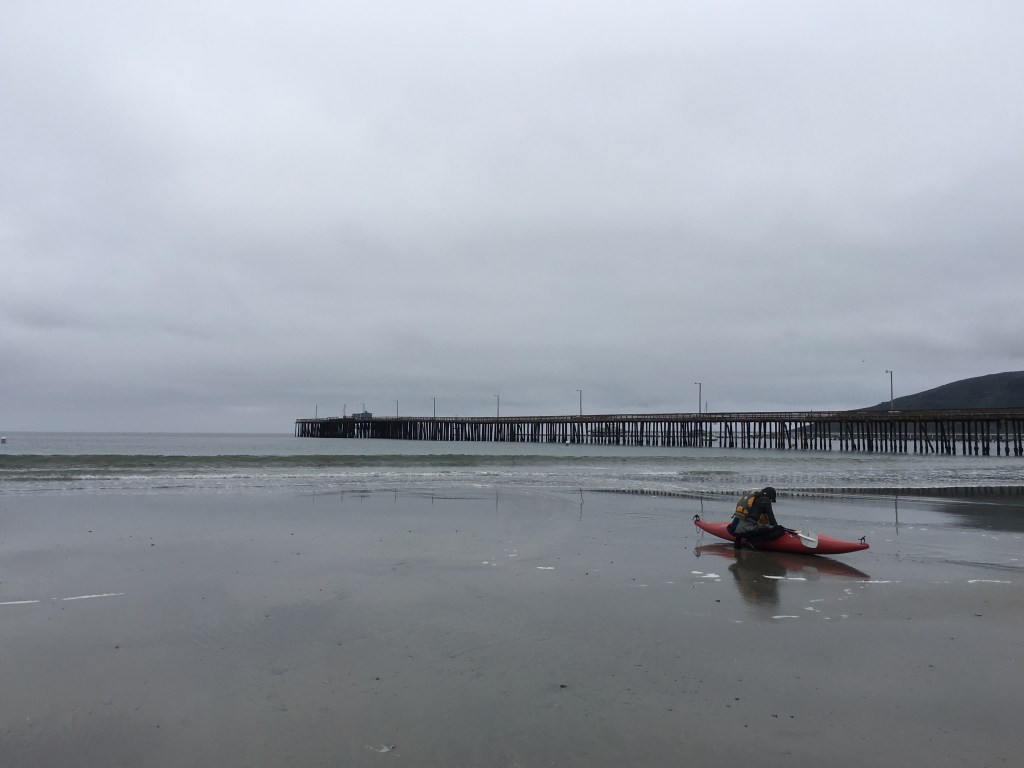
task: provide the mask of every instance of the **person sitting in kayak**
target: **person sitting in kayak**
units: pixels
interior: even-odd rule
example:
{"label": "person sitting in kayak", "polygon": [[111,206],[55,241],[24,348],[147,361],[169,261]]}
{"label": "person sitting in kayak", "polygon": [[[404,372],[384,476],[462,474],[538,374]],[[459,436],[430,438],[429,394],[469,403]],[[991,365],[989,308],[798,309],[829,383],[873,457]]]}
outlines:
{"label": "person sitting in kayak", "polygon": [[735,538],[734,547],[738,549],[742,546],[742,541],[745,540],[750,543],[775,539],[784,534],[786,529],[777,523],[773,510],[772,504],[777,498],[776,489],[769,487],[744,495],[737,503],[733,518],[727,529]]}

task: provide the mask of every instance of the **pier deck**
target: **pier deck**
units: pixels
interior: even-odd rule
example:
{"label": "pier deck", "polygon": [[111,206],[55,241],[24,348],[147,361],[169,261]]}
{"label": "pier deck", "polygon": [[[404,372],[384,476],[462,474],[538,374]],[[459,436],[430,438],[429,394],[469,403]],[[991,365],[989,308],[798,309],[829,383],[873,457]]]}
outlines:
{"label": "pier deck", "polygon": [[295,420],[295,436],[321,438],[366,438],[407,440],[520,442],[650,446],[674,446],[942,454],[1024,456],[1024,409],[969,410],[700,413],[509,417],[333,417]]}

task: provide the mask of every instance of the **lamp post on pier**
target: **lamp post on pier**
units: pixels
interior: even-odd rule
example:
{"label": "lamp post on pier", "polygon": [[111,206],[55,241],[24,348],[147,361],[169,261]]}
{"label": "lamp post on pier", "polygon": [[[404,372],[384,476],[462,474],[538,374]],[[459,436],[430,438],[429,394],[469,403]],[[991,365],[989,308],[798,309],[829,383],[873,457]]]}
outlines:
{"label": "lamp post on pier", "polygon": [[496,409],[496,418],[500,419],[500,396],[499,394],[495,394],[494,396],[497,400]]}
{"label": "lamp post on pier", "polygon": [[432,397],[433,405],[433,417],[436,418],[436,397]]}
{"label": "lamp post on pier", "polygon": [[890,382],[890,413],[895,411],[894,407],[893,386],[893,371],[886,369],[885,373],[889,374]]}
{"label": "lamp post on pier", "polygon": [[576,389],[576,390],[579,394],[579,415],[582,416],[582,390],[580,389]]}
{"label": "lamp post on pier", "polygon": [[694,382],[694,384],[698,386],[698,409],[697,413],[700,414],[702,405],[702,382]]}

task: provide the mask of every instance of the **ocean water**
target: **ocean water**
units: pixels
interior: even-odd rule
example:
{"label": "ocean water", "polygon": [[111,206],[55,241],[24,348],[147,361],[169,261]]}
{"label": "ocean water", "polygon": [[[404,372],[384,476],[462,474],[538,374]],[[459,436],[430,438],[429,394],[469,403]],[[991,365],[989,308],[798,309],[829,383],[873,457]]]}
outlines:
{"label": "ocean water", "polygon": [[986,489],[1016,493],[1024,486],[1024,460],[1018,457],[867,454],[832,451],[790,451],[713,448],[659,448],[517,443],[433,442],[350,439],[312,439],[276,434],[9,433],[0,450],[0,494],[31,493],[151,493],[167,491],[230,492],[240,490],[306,489],[315,491],[522,488],[568,491],[582,490],[681,495],[728,495],[771,484],[786,492],[906,493],[942,489]]}

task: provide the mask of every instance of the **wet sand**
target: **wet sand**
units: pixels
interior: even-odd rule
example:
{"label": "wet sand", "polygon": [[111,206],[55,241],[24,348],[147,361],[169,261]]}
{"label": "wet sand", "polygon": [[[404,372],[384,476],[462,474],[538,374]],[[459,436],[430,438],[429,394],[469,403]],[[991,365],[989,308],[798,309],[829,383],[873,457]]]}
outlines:
{"label": "wet sand", "polygon": [[[1022,743],[1017,713],[1024,642],[1024,504],[1018,494],[990,503],[989,499],[781,498],[776,510],[785,524],[847,538],[868,537],[871,550],[827,559],[731,551],[691,526],[698,500],[609,494],[558,495],[492,491],[475,494],[160,494],[0,497],[0,767],[73,765],[127,766],[712,766],[749,761],[765,766],[898,764],[944,766],[1017,764]],[[705,518],[726,518],[731,500],[703,501]]]}

